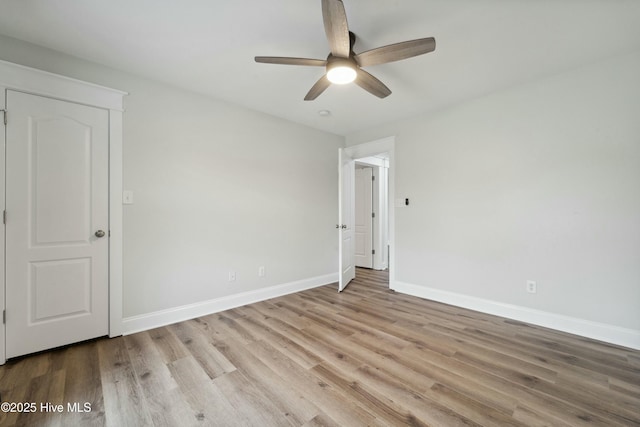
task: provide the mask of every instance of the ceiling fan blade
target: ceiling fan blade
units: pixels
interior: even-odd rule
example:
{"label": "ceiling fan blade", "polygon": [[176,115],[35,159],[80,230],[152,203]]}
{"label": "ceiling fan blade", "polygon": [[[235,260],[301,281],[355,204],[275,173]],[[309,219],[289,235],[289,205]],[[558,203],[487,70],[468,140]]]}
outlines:
{"label": "ceiling fan blade", "polygon": [[331,83],[324,74],[313,86],[306,95],[304,99],[305,101],[309,101],[314,100],[330,86]]}
{"label": "ceiling fan blade", "polygon": [[358,68],[357,71],[357,77],[355,83],[362,88],[374,95],[380,98],[384,98],[392,93],[390,89],[374,76],[363,70]]}
{"label": "ceiling fan blade", "polygon": [[303,58],[283,57],[255,56],[255,61],[259,63],[267,63],[276,64],[291,65],[314,66],[326,66],[326,60],[314,59]]}
{"label": "ceiling fan blade", "polygon": [[392,62],[413,57],[434,51],[436,46],[434,37],[425,38],[402,42],[373,49],[359,54],[355,56],[357,63],[362,67]]}
{"label": "ceiling fan blade", "polygon": [[351,50],[349,31],[346,14],[342,0],[322,0],[322,9],[325,32],[330,46],[331,52],[334,56],[348,58]]}

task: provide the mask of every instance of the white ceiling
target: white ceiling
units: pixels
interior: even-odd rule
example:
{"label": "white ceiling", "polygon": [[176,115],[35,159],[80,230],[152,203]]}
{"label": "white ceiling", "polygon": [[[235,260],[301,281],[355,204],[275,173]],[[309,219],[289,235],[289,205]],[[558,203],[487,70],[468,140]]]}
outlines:
{"label": "white ceiling", "polygon": [[[258,64],[253,61],[255,55],[326,58],[329,49],[325,37],[319,0],[0,0],[0,33],[115,68],[165,82],[303,124],[342,135],[386,122],[443,108],[490,92],[610,57],[640,50],[640,0],[344,0],[350,28],[357,36],[356,53],[380,46],[410,39],[434,36],[437,43],[436,52],[399,62],[366,68],[394,91],[388,98],[380,100],[354,85],[332,86],[315,101],[305,102],[302,98],[323,72],[322,68]],[[319,117],[318,110],[331,110],[330,117]]]}

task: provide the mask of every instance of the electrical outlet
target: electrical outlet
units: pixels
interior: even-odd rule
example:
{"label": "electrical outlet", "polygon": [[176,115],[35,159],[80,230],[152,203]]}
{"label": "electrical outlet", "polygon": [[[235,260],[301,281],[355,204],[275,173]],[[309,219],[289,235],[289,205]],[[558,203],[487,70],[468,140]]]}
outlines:
{"label": "electrical outlet", "polygon": [[536,293],[537,291],[537,285],[535,281],[529,280],[526,283],[526,288],[528,293]]}
{"label": "electrical outlet", "polygon": [[231,282],[235,281],[236,279],[236,272],[234,271],[230,271],[228,275],[228,281]]}
{"label": "electrical outlet", "polygon": [[258,276],[261,277],[265,277],[265,268],[264,266],[260,266],[258,269]]}

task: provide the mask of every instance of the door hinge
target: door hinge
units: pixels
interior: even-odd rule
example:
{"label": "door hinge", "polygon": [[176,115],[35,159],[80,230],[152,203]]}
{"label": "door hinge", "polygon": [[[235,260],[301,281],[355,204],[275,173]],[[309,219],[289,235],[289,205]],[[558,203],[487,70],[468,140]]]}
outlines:
{"label": "door hinge", "polygon": [[375,181],[375,175],[372,175],[372,181]]}
{"label": "door hinge", "polygon": [[375,249],[373,249],[372,252],[372,254],[376,255],[375,254]]}
{"label": "door hinge", "polygon": [[6,210],[3,210],[3,224],[7,225],[6,224]]}
{"label": "door hinge", "polygon": [[372,212],[372,218],[375,218],[375,212]]}
{"label": "door hinge", "polygon": [[3,310],[3,317],[2,315],[3,320],[3,324],[6,324],[6,310]]}
{"label": "door hinge", "polygon": [[7,111],[3,109],[0,110],[3,113],[3,117],[4,125],[7,125]]}

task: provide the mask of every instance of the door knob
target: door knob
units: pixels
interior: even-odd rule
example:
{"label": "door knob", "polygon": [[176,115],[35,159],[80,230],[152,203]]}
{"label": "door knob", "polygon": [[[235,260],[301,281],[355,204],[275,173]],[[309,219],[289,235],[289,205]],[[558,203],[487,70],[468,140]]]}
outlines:
{"label": "door knob", "polygon": [[95,233],[95,236],[99,238],[101,238],[105,236],[105,231],[101,230],[97,230]]}

